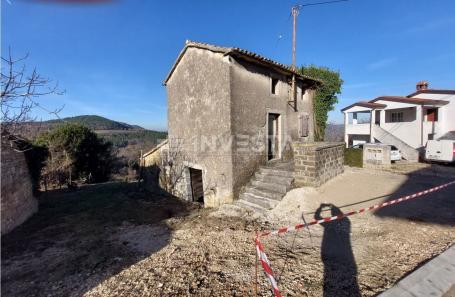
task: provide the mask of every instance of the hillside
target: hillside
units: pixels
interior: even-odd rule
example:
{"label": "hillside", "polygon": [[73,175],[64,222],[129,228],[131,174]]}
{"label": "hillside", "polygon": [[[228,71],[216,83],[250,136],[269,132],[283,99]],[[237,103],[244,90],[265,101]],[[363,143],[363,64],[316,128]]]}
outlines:
{"label": "hillside", "polygon": [[344,140],[344,125],[342,124],[328,123],[326,127],[325,134],[325,141],[334,142],[343,142]]}
{"label": "hillside", "polygon": [[[95,115],[80,115],[82,116],[69,117],[57,120],[53,120],[38,122],[28,122],[23,124],[20,128],[21,134],[27,138],[31,139],[35,139],[38,135],[52,130],[64,123],[76,123],[81,124],[93,130],[101,137],[111,142],[119,161],[119,168],[126,168],[139,158],[141,151],[146,152],[150,150],[163,140],[167,138],[167,132],[148,130],[139,126],[116,121],[103,117]],[[124,169],[118,169],[124,171]]]}
{"label": "hillside", "polygon": [[41,133],[49,131],[53,129],[57,126],[63,123],[76,123],[81,124],[99,133],[105,133],[109,134],[114,131],[119,132],[128,132],[147,131],[147,130],[137,125],[133,125],[125,123],[112,120],[101,116],[93,115],[82,115],[80,116],[68,117],[60,119],[44,121],[38,121],[28,122],[21,124],[20,130],[20,134],[28,138],[33,139]]}
{"label": "hillside", "polygon": [[52,120],[43,122],[43,123],[51,125],[59,124],[63,122],[76,123],[86,126],[91,129],[96,130],[146,130],[139,126],[116,121],[108,119],[104,117],[96,115],[82,115],[80,116],[70,117],[64,118],[60,120]]}

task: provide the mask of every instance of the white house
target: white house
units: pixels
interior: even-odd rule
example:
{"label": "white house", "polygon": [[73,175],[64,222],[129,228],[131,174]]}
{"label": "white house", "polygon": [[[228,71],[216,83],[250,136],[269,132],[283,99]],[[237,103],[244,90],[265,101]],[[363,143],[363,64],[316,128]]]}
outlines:
{"label": "white house", "polygon": [[360,101],[340,110],[344,113],[345,133],[345,141],[347,147],[360,143],[369,142],[378,142],[392,144],[400,149],[404,158],[413,161],[417,161],[419,149],[425,146],[428,140],[437,139],[455,130],[455,90],[428,89],[428,82],[423,81],[417,83],[415,92],[405,97],[401,96],[381,96],[369,101]]}

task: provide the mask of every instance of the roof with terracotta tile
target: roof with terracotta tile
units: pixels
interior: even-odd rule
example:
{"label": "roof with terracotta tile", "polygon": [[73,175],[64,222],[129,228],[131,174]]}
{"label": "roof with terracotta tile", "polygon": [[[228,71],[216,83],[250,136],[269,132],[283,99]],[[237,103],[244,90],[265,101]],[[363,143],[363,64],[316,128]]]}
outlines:
{"label": "roof with terracotta tile", "polygon": [[315,85],[323,84],[320,80],[304,75],[299,74],[288,66],[262,56],[250,51],[243,49],[235,47],[225,47],[198,42],[187,40],[183,49],[180,53],[177,59],[163,83],[165,86],[168,81],[172,75],[175,69],[185,53],[188,48],[198,48],[207,50],[225,55],[229,55],[234,57],[238,57],[245,58],[252,62],[266,66],[272,68],[288,75],[296,75],[297,79],[308,81]]}
{"label": "roof with terracotta tile", "polygon": [[359,106],[374,109],[381,109],[386,107],[386,105],[384,104],[375,103],[367,101],[360,101],[346,107],[340,110],[343,111],[347,110],[355,106]]}
{"label": "roof with terracotta tile", "polygon": [[400,96],[381,96],[369,101],[370,102],[374,103],[378,101],[388,101],[405,103],[423,105],[444,105],[449,103],[449,101],[443,100],[439,100],[420,98],[412,98]]}
{"label": "roof with terracotta tile", "polygon": [[408,95],[407,97],[412,97],[421,94],[440,94],[455,95],[455,90],[451,90],[433,89],[422,89],[424,90],[419,90],[413,93]]}

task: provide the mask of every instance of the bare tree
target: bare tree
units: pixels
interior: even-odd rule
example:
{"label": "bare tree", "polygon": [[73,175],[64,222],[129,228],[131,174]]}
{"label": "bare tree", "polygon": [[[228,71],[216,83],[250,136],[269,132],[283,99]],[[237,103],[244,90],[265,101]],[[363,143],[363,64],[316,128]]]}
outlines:
{"label": "bare tree", "polygon": [[159,183],[162,188],[167,192],[173,195],[179,196],[180,191],[179,186],[182,182],[184,178],[185,166],[184,161],[189,159],[184,152],[183,147],[183,143],[178,140],[173,140],[169,142],[168,148],[162,151],[159,158],[158,162],[159,172]]}
{"label": "bare tree", "polygon": [[2,134],[6,132],[11,135],[17,134],[20,124],[34,119],[29,115],[34,108],[39,108],[58,118],[58,114],[63,107],[53,110],[49,110],[40,105],[36,98],[52,94],[63,94],[58,89],[58,83],[53,83],[50,79],[42,77],[35,68],[31,72],[27,73],[25,62],[29,55],[16,59],[11,56],[11,49],[9,49],[8,57],[2,57],[1,80],[1,112]]}

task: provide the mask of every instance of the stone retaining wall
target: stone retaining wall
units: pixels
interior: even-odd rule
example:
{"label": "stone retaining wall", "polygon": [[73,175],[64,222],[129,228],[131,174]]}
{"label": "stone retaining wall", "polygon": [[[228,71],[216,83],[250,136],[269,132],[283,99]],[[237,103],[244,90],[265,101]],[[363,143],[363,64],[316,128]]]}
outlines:
{"label": "stone retaining wall", "polygon": [[32,192],[32,183],[24,153],[16,151],[12,148],[9,142],[2,140],[1,145],[1,235],[6,234],[29,218],[32,214],[36,212],[38,208],[38,203]]}
{"label": "stone retaining wall", "polygon": [[293,142],[294,162],[295,186],[319,186],[338,175],[344,172],[344,143],[326,143],[322,142],[318,143],[309,143]]}

